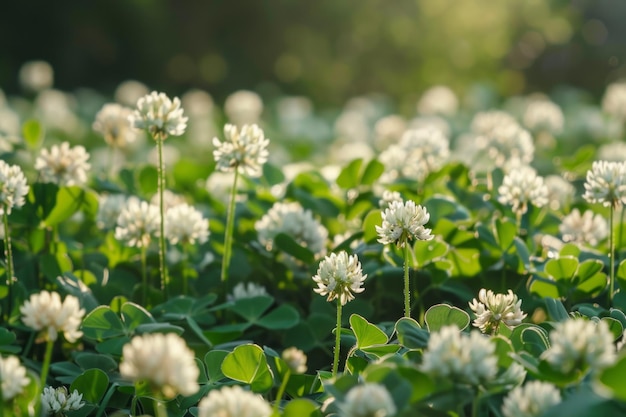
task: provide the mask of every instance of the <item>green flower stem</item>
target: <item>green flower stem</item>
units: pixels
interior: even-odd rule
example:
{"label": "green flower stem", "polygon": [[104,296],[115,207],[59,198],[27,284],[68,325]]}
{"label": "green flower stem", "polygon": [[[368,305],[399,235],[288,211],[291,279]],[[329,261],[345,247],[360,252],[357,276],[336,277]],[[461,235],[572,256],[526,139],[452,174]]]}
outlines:
{"label": "green flower stem", "polygon": [[280,403],[286,389],[287,384],[291,373],[290,369],[287,369],[284,377],[278,392],[277,395],[275,402],[273,406],[273,415],[279,415],[279,409]]}
{"label": "green flower stem", "polygon": [[472,403],[472,417],[478,417],[479,415],[479,406],[481,399],[481,395],[479,391],[475,397]]}
{"label": "green flower stem", "polygon": [[335,342],[334,357],[332,371],[332,376],[335,377],[337,376],[339,360],[340,348],[341,327],[342,309],[342,305],[339,299],[337,301],[337,322]]}
{"label": "green flower stem", "polygon": [[142,284],[142,304],[147,307],[148,295],[148,289],[147,272],[146,247],[141,247],[141,262]]}
{"label": "green flower stem", "polygon": [[228,280],[229,268],[232,251],[232,242],[234,227],[234,220],[235,214],[238,172],[237,168],[235,168],[234,175],[233,186],[231,192],[230,200],[228,208],[226,230],[225,229],[224,250],[224,254],[221,273],[221,281],[224,282]]}
{"label": "green flower stem", "polygon": [[183,244],[182,272],[182,293],[185,297],[188,292],[188,286],[189,286],[188,282],[189,278],[188,275],[187,270],[189,263],[189,244]]}
{"label": "green flower stem", "polygon": [[3,214],[4,234],[4,241],[6,265],[6,274],[7,278],[6,282],[8,287],[7,304],[7,308],[3,315],[6,323],[10,317],[12,306],[12,291],[14,276],[13,259],[12,254],[12,250],[9,226],[8,217],[5,205]]}
{"label": "green flower stem", "polygon": [[611,306],[613,299],[614,295],[615,283],[615,258],[614,225],[614,211],[615,209],[614,204],[610,204],[609,223],[609,246],[610,278],[609,299],[609,303]]}
{"label": "green flower stem", "polygon": [[54,343],[55,342],[51,340],[47,340],[46,344],[46,348],[44,357],[44,361],[42,367],[40,379],[41,383],[41,391],[43,394],[43,390],[46,385],[46,381],[51,361],[52,354]]}
{"label": "green flower stem", "polygon": [[160,221],[159,250],[159,264],[161,280],[161,288],[165,295],[165,299],[168,300],[168,294],[169,280],[167,268],[165,261],[166,247],[164,225],[165,221],[164,198],[165,181],[163,155],[163,138],[159,137],[154,137],[157,143],[158,157],[158,187],[159,199]]}
{"label": "green flower stem", "polygon": [[159,400],[155,398],[154,401],[154,405],[155,417],[168,417],[168,414],[166,409],[163,403]]}
{"label": "green flower stem", "polygon": [[404,303],[405,317],[410,318],[411,316],[411,303],[410,290],[409,267],[409,246],[408,242],[405,242],[404,247]]}
{"label": "green flower stem", "polygon": [[[108,403],[113,395],[113,394],[117,392],[117,387],[120,385],[116,382],[113,382],[105,394],[103,398],[99,404],[99,406],[97,409],[96,416],[94,417],[101,417],[105,410],[106,410]],[[133,399],[135,398],[134,396]]]}
{"label": "green flower stem", "polygon": [[[137,396],[135,395],[133,395],[131,402],[130,411],[130,415],[134,417],[136,414]],[[136,389],[135,390],[136,392]]]}

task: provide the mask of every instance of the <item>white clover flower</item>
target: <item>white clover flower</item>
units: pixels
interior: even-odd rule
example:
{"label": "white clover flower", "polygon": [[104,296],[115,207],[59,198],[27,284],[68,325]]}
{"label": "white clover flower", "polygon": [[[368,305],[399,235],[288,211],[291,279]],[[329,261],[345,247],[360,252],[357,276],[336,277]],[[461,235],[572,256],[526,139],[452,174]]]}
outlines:
{"label": "white clover flower", "polygon": [[112,147],[123,148],[128,144],[134,142],[137,138],[137,131],[132,128],[129,117],[132,113],[131,109],[120,105],[116,103],[107,103],[98,112],[92,125],[92,129],[96,132],[102,135],[106,143]]}
{"label": "white clover flower", "polygon": [[548,198],[549,202],[548,204],[551,209],[556,210],[562,209],[570,204],[574,198],[575,194],[575,188],[569,181],[558,175],[549,175],[544,178],[544,182],[548,190]]}
{"label": "white clover flower", "polygon": [[514,117],[508,113],[500,110],[491,110],[489,111],[479,112],[475,114],[471,122],[470,130],[473,132],[480,135],[485,135],[490,133],[495,129],[502,126],[516,125],[518,124]]}
{"label": "white clover flower", "polygon": [[405,119],[398,115],[390,115],[382,118],[377,121],[374,126],[374,141],[376,148],[381,150],[387,148],[390,144],[398,142],[402,135],[406,130],[407,125]]}
{"label": "white clover flower", "polygon": [[591,170],[587,171],[586,180],[584,185],[585,191],[582,198],[591,203],[601,203],[605,206],[612,206],[617,207],[626,201],[626,162],[593,161]]}
{"label": "white clover flower", "polygon": [[602,99],[602,108],[604,112],[618,119],[622,120],[626,119],[626,82],[615,82],[608,86]]}
{"label": "white clover flower", "polygon": [[152,237],[160,235],[160,212],[158,207],[149,203],[135,199],[129,199],[126,205],[121,211],[118,217],[115,232],[115,238],[126,243],[129,247],[146,247],[150,244]]}
{"label": "white clover flower", "polygon": [[17,356],[9,356],[5,358],[0,356],[0,380],[2,395],[2,399],[4,402],[9,401],[18,395],[22,393],[24,388],[28,385],[30,381],[26,374],[26,368],[21,365]]}
{"label": "white clover flower", "polygon": [[438,85],[430,88],[423,93],[417,105],[417,112],[424,115],[430,115],[439,114],[448,116],[452,116],[457,112],[459,105],[459,101],[456,95],[448,86]]}
{"label": "white clover flower", "polygon": [[532,137],[529,132],[516,124],[511,124],[497,125],[489,132],[481,135],[476,138],[476,151],[480,153],[485,153],[495,166],[505,168],[509,167],[530,164],[533,160],[535,148]]}
{"label": "white clover flower", "polygon": [[452,134],[450,125],[448,121],[442,117],[437,115],[422,115],[413,118],[409,121],[407,130],[416,129],[432,129],[440,131],[448,139]]}
{"label": "white clover flower", "polygon": [[47,415],[57,415],[62,412],[78,410],[83,407],[85,403],[82,399],[82,395],[75,389],[70,395],[66,387],[62,386],[58,388],[48,386],[44,388],[41,398],[42,411]]}
{"label": "white clover flower", "polygon": [[532,100],[527,106],[523,116],[523,123],[525,127],[534,132],[547,132],[554,135],[558,135],[562,132],[564,124],[564,116],[560,107],[554,103],[548,100]]}
{"label": "white clover flower", "polygon": [[35,100],[34,116],[45,126],[51,129],[60,131],[69,136],[80,137],[85,133],[85,127],[75,111],[77,107],[76,98],[71,94],[55,89],[47,89],[39,92]]}
{"label": "white clover flower", "polygon": [[258,125],[244,125],[240,128],[232,124],[225,124],[224,129],[225,142],[220,141],[216,136],[213,140],[213,144],[216,148],[213,152],[214,158],[220,171],[227,172],[236,170],[251,177],[259,177],[262,173],[262,167],[267,161],[269,153],[267,149],[269,143],[269,139],[265,138],[263,130]]}
{"label": "white clover flower", "polygon": [[502,372],[493,380],[486,383],[486,387],[499,387],[503,388],[508,389],[518,386],[523,383],[527,375],[526,369],[521,365],[517,363],[513,362]]}
{"label": "white clover flower", "polygon": [[183,110],[181,106],[180,100],[177,96],[172,100],[164,93],[159,93],[154,91],[149,94],[142,97],[137,101],[137,108],[129,117],[129,121],[133,127],[146,130],[151,134],[154,139],[159,139],[163,140],[170,136],[179,136],[183,134],[186,128],[188,118],[183,115]]}
{"label": "white clover flower", "polygon": [[468,384],[476,386],[488,384],[496,377],[498,370],[495,352],[495,346],[490,339],[484,336],[479,331],[473,331],[469,334],[461,333],[456,325],[442,327],[439,331],[431,333],[427,348],[423,354],[421,369],[428,374],[434,377],[453,381],[457,383]]}
{"label": "white clover flower", "polygon": [[255,225],[259,240],[266,248],[269,251],[273,250],[274,242],[274,238],[280,233],[284,233],[290,236],[301,245],[307,248],[317,255],[322,255],[325,251],[328,234],[327,229],[318,222],[313,216],[312,211],[303,209],[299,203],[295,202],[285,203],[277,202],[270,209]]}
{"label": "white clover flower", "polygon": [[288,366],[290,371],[295,374],[302,374],[306,372],[307,368],[307,357],[302,350],[298,349],[294,347],[291,347],[284,350],[281,355],[282,360],[286,362]]}
{"label": "white clover flower", "polygon": [[600,160],[612,162],[621,162],[626,160],[626,143],[622,142],[610,142],[612,143],[607,143],[600,146],[597,151],[597,159]]}
{"label": "white clover flower", "polygon": [[479,292],[478,301],[475,297],[469,304],[469,306],[475,314],[476,318],[473,323],[474,326],[479,328],[483,333],[497,333],[499,327],[501,322],[510,327],[514,327],[520,324],[527,315],[521,311],[521,305],[522,301],[510,290],[505,294],[496,294],[491,290],[487,290],[483,288]]}
{"label": "white clover flower", "polygon": [[233,386],[225,386],[220,389],[213,389],[198,403],[198,417],[269,417],[272,413],[272,409],[269,403],[261,396],[245,390],[241,386],[235,385]]}
{"label": "white clover flower", "polygon": [[41,60],[25,62],[20,68],[19,73],[19,78],[21,86],[25,89],[34,92],[38,92],[52,87],[54,79],[54,72],[52,67],[48,62]]}
{"label": "white clover flower", "polygon": [[379,201],[379,207],[384,210],[390,206],[392,202],[396,201],[397,202],[403,203],[404,201],[400,193],[396,191],[384,190],[382,195]]}
{"label": "white clover flower", "polygon": [[160,392],[167,398],[172,398],[179,394],[186,396],[192,395],[198,391],[199,387],[197,380],[200,372],[196,364],[194,352],[187,347],[184,339],[174,333],[163,334],[159,333],[152,333],[133,337],[133,339],[123,347],[123,358],[119,368],[122,377],[134,382],[147,381],[154,390]]}
{"label": "white clover flower", "polygon": [[256,284],[252,282],[249,282],[246,284],[240,281],[233,289],[232,293],[226,296],[228,301],[235,301],[237,300],[251,298],[259,296],[264,296],[268,295],[266,288],[264,286]]}
{"label": "white clover flower", "polygon": [[392,397],[388,391],[383,385],[375,383],[364,383],[351,388],[348,392],[342,404],[340,404],[340,415],[343,417],[389,417],[395,415],[397,409]]}
{"label": "white clover flower", "polygon": [[89,154],[84,147],[79,145],[71,148],[69,142],[64,142],[59,145],[54,145],[49,149],[42,149],[35,162],[35,170],[39,171],[43,182],[50,182],[62,186],[84,185],[87,181],[87,173],[91,167],[87,161],[89,158]]}
{"label": "white clover flower", "polygon": [[327,296],[327,302],[336,299],[343,305],[354,299],[353,293],[360,293],[365,290],[361,286],[367,277],[367,275],[362,273],[361,265],[356,255],[348,255],[344,250],[339,253],[332,253],[320,262],[318,269],[317,274],[312,277],[317,286],[313,291],[323,296]]}
{"label": "white clover flower", "polygon": [[523,386],[516,387],[503,399],[502,412],[505,417],[538,417],[542,415],[551,407],[560,403],[561,399],[560,391],[552,384],[545,382],[536,380],[527,383]]}
{"label": "white clover flower", "polygon": [[31,295],[29,300],[26,300],[20,308],[23,323],[32,329],[41,332],[46,340],[53,341],[57,340],[59,332],[63,332],[64,336],[67,341],[72,343],[77,341],[83,334],[79,329],[86,311],[80,307],[78,298],[72,295],[67,295],[62,303],[59,293],[44,290],[39,293]]}
{"label": "white clover flower", "polygon": [[187,244],[185,243],[194,244],[197,242],[201,244],[207,241],[209,236],[209,221],[202,216],[202,213],[187,204],[181,204],[168,209],[165,215],[165,223],[164,232],[166,237],[173,245],[178,243]]}
{"label": "white clover flower", "polygon": [[582,215],[578,209],[573,209],[571,213],[564,217],[558,228],[564,242],[573,242],[581,244],[587,244],[591,246],[595,246],[609,235],[608,224],[605,218],[599,214],[595,214],[590,210],[586,210]]}
{"label": "white clover flower", "polygon": [[[163,190],[164,209],[167,210],[176,206],[184,204],[188,204],[184,197],[180,195],[175,193],[168,189]],[[152,196],[150,200],[150,204],[157,206],[159,206],[160,202],[160,197],[158,192]]]}
{"label": "white clover flower", "polygon": [[114,94],[115,101],[125,106],[132,107],[136,106],[138,100],[142,97],[149,94],[150,92],[147,86],[143,83],[139,81],[135,80],[126,80],[119,84],[116,88]]}
{"label": "white clover flower", "polygon": [[96,223],[99,228],[106,230],[115,228],[120,213],[126,206],[129,199],[136,199],[137,203],[140,201],[135,197],[128,197],[122,194],[108,194],[99,196],[99,202],[98,211],[96,217]]}
{"label": "white clover flower", "polygon": [[498,201],[503,204],[511,205],[514,212],[518,214],[522,214],[526,212],[530,203],[537,207],[542,207],[548,203],[548,189],[544,182],[543,177],[537,175],[534,169],[524,166],[510,172],[504,177],[502,185],[498,189],[499,196]]}
{"label": "white clover flower", "polygon": [[403,203],[396,201],[391,202],[389,206],[381,213],[382,221],[382,226],[375,225],[379,237],[378,242],[385,244],[390,244],[394,243],[403,248],[408,241],[414,240],[430,240],[434,237],[431,233],[431,230],[424,227],[429,220],[430,216],[426,208],[416,204],[410,200]]}
{"label": "white clover flower", "polygon": [[229,120],[236,125],[240,125],[258,123],[263,111],[263,103],[261,98],[257,93],[246,90],[239,90],[229,95],[226,99],[224,105],[224,110]]}
{"label": "white clover flower", "polygon": [[613,343],[613,336],[608,327],[607,323],[601,320],[596,322],[581,318],[576,318],[556,323],[555,328],[549,334],[551,346],[542,354],[541,358],[546,360],[552,368],[568,375],[575,370],[594,373],[612,365],[616,359],[616,349]]}
{"label": "white clover flower", "polygon": [[10,165],[3,160],[0,160],[0,215],[4,215],[5,211],[7,215],[11,214],[12,208],[19,208],[23,206],[25,202],[25,197],[29,191],[29,187],[26,179],[21,169],[18,165]]}

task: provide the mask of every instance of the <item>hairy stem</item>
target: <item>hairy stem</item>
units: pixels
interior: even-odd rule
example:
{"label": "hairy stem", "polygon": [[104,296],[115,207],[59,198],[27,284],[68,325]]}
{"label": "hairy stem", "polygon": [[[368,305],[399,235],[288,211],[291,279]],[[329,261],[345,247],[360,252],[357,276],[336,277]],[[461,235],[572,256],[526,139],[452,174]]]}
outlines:
{"label": "hairy stem", "polygon": [[165,295],[165,299],[167,300],[168,296],[169,279],[165,259],[166,251],[166,247],[164,227],[165,221],[164,198],[165,180],[163,154],[163,139],[159,137],[156,138],[158,154],[158,187],[159,199],[160,221],[159,248],[159,264],[161,280],[161,288]]}
{"label": "hairy stem", "polygon": [[336,329],[335,342],[334,357],[332,371],[332,376],[336,377],[338,370],[339,359],[340,351],[341,324],[342,314],[342,305],[340,300],[338,298],[337,303],[337,325]]}
{"label": "hairy stem", "polygon": [[609,300],[610,305],[612,305],[614,295],[615,285],[615,253],[614,230],[614,212],[615,208],[612,203],[610,207],[609,218],[609,257],[610,277]]}
{"label": "hairy stem", "polygon": [[410,318],[411,316],[411,302],[410,289],[409,266],[409,246],[408,242],[405,242],[404,247],[404,303],[405,317]]}
{"label": "hairy stem", "polygon": [[232,242],[234,227],[234,222],[236,202],[237,185],[238,175],[238,170],[235,168],[234,175],[233,186],[231,192],[230,200],[228,208],[226,230],[225,229],[224,252],[221,274],[221,278],[222,282],[227,281],[229,273],[229,268],[232,251]]}
{"label": "hairy stem", "polygon": [[8,322],[11,313],[12,305],[12,292],[14,277],[14,272],[12,250],[9,226],[7,208],[5,205],[3,214],[4,236],[4,244],[6,264],[6,283],[8,288],[7,301],[7,308],[4,314],[4,321]]}

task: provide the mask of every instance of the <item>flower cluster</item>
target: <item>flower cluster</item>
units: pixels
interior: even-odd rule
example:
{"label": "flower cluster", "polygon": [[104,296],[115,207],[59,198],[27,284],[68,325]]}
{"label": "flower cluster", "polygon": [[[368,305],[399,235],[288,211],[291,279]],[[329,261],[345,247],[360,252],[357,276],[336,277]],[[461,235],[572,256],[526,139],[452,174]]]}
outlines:
{"label": "flower cluster", "polygon": [[165,217],[165,235],[171,244],[184,243],[194,244],[197,242],[201,244],[207,241],[209,236],[209,221],[203,217],[199,211],[187,204],[179,204],[167,210]]}
{"label": "flower cluster", "polygon": [[349,390],[342,404],[340,404],[341,416],[348,417],[365,417],[370,416],[383,417],[387,417],[395,415],[397,408],[389,392],[383,385],[375,383],[366,383],[355,386]]}
{"label": "flower cluster", "polygon": [[274,245],[274,239],[279,233],[284,233],[290,236],[297,242],[310,250],[315,254],[324,254],[329,231],[317,221],[310,210],[305,210],[299,203],[295,202],[285,203],[277,202],[270,209],[260,220],[255,223],[255,228],[258,234],[259,241],[265,246],[267,250],[272,250]]}
{"label": "flower cluster", "polygon": [[302,350],[298,349],[294,347],[291,347],[284,350],[281,355],[282,360],[285,361],[288,366],[290,371],[295,374],[303,374],[307,369],[307,357]]}
{"label": "flower cluster", "polygon": [[85,403],[82,399],[83,396],[75,389],[70,395],[66,387],[62,386],[56,389],[49,386],[44,388],[41,398],[42,411],[48,415],[57,415],[64,412],[77,410],[83,407]]}
{"label": "flower cluster", "polygon": [[463,384],[468,384],[476,386],[488,384],[496,377],[498,371],[494,345],[489,338],[476,331],[472,331],[469,335],[461,333],[457,326],[445,326],[438,331],[431,333],[426,350],[423,355],[421,369],[433,377],[444,379]]}
{"label": "flower cluster", "polygon": [[188,348],[183,338],[173,333],[164,334],[156,333],[136,336],[123,347],[123,359],[119,367],[122,376],[134,382],[147,381],[154,391],[161,393],[165,398],[174,398],[177,394],[190,395],[198,391],[199,387],[197,380],[199,375],[199,370],[195,362],[194,352]]}
{"label": "flower cluster", "polygon": [[63,302],[58,292],[49,292],[44,290],[39,293],[31,295],[29,300],[26,300],[20,308],[23,323],[34,330],[42,332],[47,341],[56,341],[59,332],[63,332],[65,339],[69,342],[76,342],[83,334],[79,329],[86,311],[80,307],[78,298],[72,295],[67,295]]}
{"label": "flower cluster", "polygon": [[513,212],[519,215],[524,214],[528,209],[528,204],[530,203],[537,207],[542,207],[548,203],[548,189],[544,182],[542,177],[537,175],[534,169],[527,167],[521,167],[504,176],[502,185],[498,189],[499,194],[498,201],[503,204],[511,205]]}
{"label": "flower cluster", "polygon": [[491,290],[487,290],[483,288],[479,292],[478,301],[475,297],[469,304],[469,306],[475,314],[476,318],[472,324],[477,327],[484,333],[497,333],[501,322],[510,327],[518,326],[527,315],[521,311],[521,305],[522,301],[510,290],[505,294],[496,294]]}
{"label": "flower cluster", "polygon": [[505,417],[538,417],[543,415],[551,407],[561,402],[561,395],[559,390],[553,385],[549,383],[541,381],[531,381],[522,386],[514,388],[504,399],[502,407],[502,412]]}
{"label": "flower cluster", "polygon": [[42,182],[50,182],[62,186],[84,185],[87,181],[87,173],[92,166],[87,162],[89,155],[84,147],[79,145],[71,148],[69,142],[64,142],[59,145],[54,145],[49,149],[42,149],[35,162],[34,168],[40,173]]}
{"label": "flower cluster", "polygon": [[115,232],[115,238],[126,243],[129,247],[146,247],[150,244],[152,237],[159,235],[160,221],[159,207],[134,198],[128,200],[125,207],[121,211],[118,217]]}
{"label": "flower cluster", "polygon": [[5,358],[0,356],[0,380],[2,396],[1,399],[6,402],[21,394],[23,390],[29,383],[29,379],[26,375],[26,368],[21,365],[19,359],[15,356],[9,356]]}
{"label": "flower cluster", "polygon": [[545,99],[533,100],[527,106],[523,116],[523,122],[525,127],[534,132],[547,132],[555,135],[562,132],[564,124],[564,116],[560,107],[554,103]]}
{"label": "flower cluster", "polygon": [[313,290],[323,296],[327,296],[327,302],[337,298],[342,305],[354,299],[353,293],[360,293],[365,290],[361,286],[367,277],[367,275],[362,273],[361,265],[356,255],[349,255],[344,251],[337,254],[333,252],[320,263],[317,273],[313,278],[318,287]]}
{"label": "flower cluster", "polygon": [[129,120],[132,126],[138,129],[144,129],[148,131],[154,139],[159,139],[163,140],[170,136],[179,136],[183,134],[187,125],[187,117],[183,117],[183,111],[180,100],[177,96],[172,100],[164,93],[158,93],[154,91],[149,94],[140,98],[137,102],[137,109],[129,116]]}
{"label": "flower cluster", "polygon": [[572,242],[594,246],[605,239],[608,235],[609,231],[607,222],[604,217],[599,214],[595,214],[590,210],[586,210],[582,215],[578,209],[573,209],[571,213],[564,217],[558,228],[564,242]]}
{"label": "flower cluster", "polygon": [[593,161],[591,170],[587,171],[586,181],[584,185],[585,191],[582,198],[591,203],[601,203],[606,207],[611,206],[616,207],[626,202],[626,162]]}
{"label": "flower cluster", "polygon": [[115,103],[108,103],[103,106],[96,115],[95,120],[92,125],[94,131],[102,135],[106,143],[110,146],[118,148],[124,148],[127,144],[132,143],[137,139],[137,132],[133,129],[129,119],[133,110]]}
{"label": "flower cluster", "polygon": [[593,373],[613,364],[616,359],[616,349],[613,343],[613,336],[608,327],[607,323],[603,321],[594,322],[583,318],[577,318],[556,323],[554,330],[550,332],[550,347],[542,355],[542,359],[545,359],[552,368],[564,374],[568,374],[574,371],[589,372]]}
{"label": "flower cluster", "polygon": [[456,95],[449,87],[442,85],[438,85],[430,88],[423,93],[417,105],[417,110],[419,114],[426,115],[438,115],[436,114],[451,116],[457,112],[459,105],[459,101]]}
{"label": "flower cluster", "polygon": [[247,284],[240,282],[233,288],[232,293],[227,296],[227,301],[233,301],[261,296],[268,295],[266,288],[264,286],[256,284],[252,282],[248,282]]}
{"label": "flower cluster", "polygon": [[198,405],[198,417],[211,417],[215,416],[226,417],[269,417],[272,413],[272,409],[267,401],[262,397],[244,389],[237,385],[232,386],[225,386],[220,389],[211,390],[207,396],[202,399]]}
{"label": "flower cluster", "polygon": [[620,120],[626,119],[626,82],[615,82],[608,86],[602,99],[602,108],[604,112]]}
{"label": "flower cluster", "polygon": [[224,128],[225,141],[221,141],[216,137],[212,140],[216,149],[213,152],[214,158],[220,171],[227,172],[232,171],[236,169],[240,172],[246,174],[251,177],[259,177],[262,172],[262,166],[267,161],[269,153],[267,149],[269,143],[269,139],[265,138],[263,130],[255,124],[249,125],[244,125],[240,128],[232,124],[226,124]]}
{"label": "flower cluster", "polygon": [[3,160],[0,160],[0,215],[6,214],[10,214],[13,208],[19,208],[23,206],[25,202],[25,197],[30,190],[23,172],[19,166],[15,165],[10,165]]}
{"label": "flower cluster", "polygon": [[434,237],[431,233],[431,230],[424,227],[429,220],[430,216],[426,208],[416,204],[410,200],[405,202],[394,201],[390,203],[389,207],[381,213],[382,221],[382,226],[375,226],[379,237],[378,242],[385,244],[390,244],[394,243],[400,247],[404,247],[407,242],[413,240],[430,240]]}

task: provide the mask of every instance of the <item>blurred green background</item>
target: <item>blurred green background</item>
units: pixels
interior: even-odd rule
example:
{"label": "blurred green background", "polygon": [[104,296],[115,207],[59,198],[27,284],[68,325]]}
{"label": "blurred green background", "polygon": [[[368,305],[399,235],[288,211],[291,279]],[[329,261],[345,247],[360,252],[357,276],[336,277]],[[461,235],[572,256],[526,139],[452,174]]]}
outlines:
{"label": "blurred green background", "polygon": [[10,93],[19,93],[17,74],[22,62],[37,59],[49,61],[55,69],[55,87],[66,90],[87,86],[109,94],[122,80],[139,79],[151,88],[178,94],[192,87],[205,88],[218,101],[237,89],[251,89],[266,94],[293,94],[310,96],[318,105],[338,105],[355,95],[379,91],[397,100],[412,100],[433,84],[447,84],[460,94],[477,82],[490,84],[503,95],[550,90],[563,84],[584,88],[598,98],[608,83],[626,75],[626,2],[622,0],[286,0],[27,0],[4,2],[0,16],[0,88]]}

